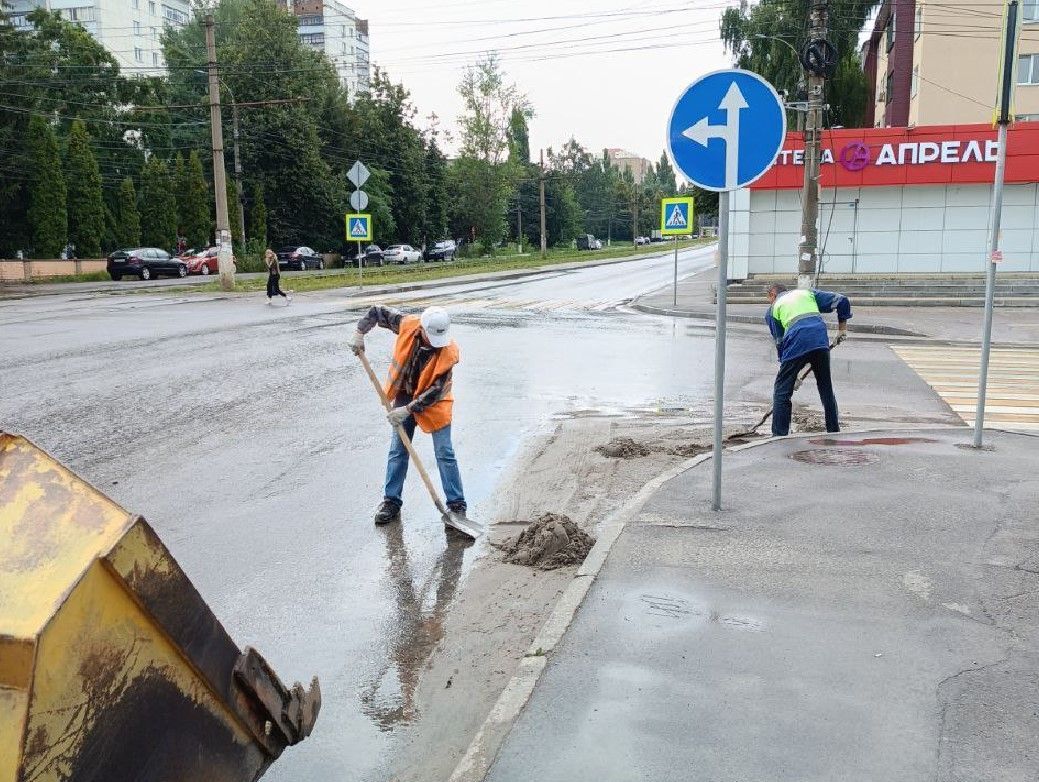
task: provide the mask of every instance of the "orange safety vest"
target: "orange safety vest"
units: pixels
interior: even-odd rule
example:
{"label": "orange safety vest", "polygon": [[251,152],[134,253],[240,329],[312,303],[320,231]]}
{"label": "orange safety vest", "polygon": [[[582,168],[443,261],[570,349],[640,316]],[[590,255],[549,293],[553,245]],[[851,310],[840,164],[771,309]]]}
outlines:
{"label": "orange safety vest", "polygon": [[[412,354],[416,341],[421,339],[421,322],[419,316],[407,315],[401,320],[392,358],[387,382],[383,388],[392,403],[400,390],[403,368]],[[437,350],[419,374],[414,396],[417,397],[431,386],[435,379],[450,371],[460,358],[458,345],[452,340],[446,347]],[[452,383],[448,381],[440,398],[421,412],[414,414],[417,424],[427,434],[451,424],[453,406]]]}

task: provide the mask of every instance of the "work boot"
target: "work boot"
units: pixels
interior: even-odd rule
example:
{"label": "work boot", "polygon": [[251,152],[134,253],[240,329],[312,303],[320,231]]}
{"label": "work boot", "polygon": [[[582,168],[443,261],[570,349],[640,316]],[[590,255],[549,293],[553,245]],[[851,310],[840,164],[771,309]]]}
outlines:
{"label": "work boot", "polygon": [[401,506],[389,500],[384,500],[374,518],[375,525],[383,525],[400,521],[400,508]]}
{"label": "work boot", "polygon": [[466,518],[467,506],[465,502],[452,502],[447,505],[448,510],[453,513],[462,518]]}

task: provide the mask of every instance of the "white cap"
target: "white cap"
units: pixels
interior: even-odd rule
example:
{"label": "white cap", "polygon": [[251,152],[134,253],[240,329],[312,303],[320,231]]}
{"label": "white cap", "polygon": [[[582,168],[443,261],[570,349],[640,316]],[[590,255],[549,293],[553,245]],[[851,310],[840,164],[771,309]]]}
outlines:
{"label": "white cap", "polygon": [[426,339],[433,348],[441,348],[447,345],[450,340],[449,333],[450,317],[444,308],[437,306],[430,306],[421,314],[421,323]]}

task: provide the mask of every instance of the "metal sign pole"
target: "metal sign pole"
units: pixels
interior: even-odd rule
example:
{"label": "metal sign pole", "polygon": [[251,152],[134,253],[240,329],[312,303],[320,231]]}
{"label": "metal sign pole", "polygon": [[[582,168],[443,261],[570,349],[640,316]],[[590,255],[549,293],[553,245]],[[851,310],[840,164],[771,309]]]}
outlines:
{"label": "metal sign pole", "polygon": [[363,292],[363,261],[364,259],[362,253],[362,242],[359,240],[357,244],[358,248],[358,265],[359,287]]}
{"label": "metal sign pole", "polygon": [[719,228],[717,292],[715,378],[714,433],[712,510],[721,511],[721,495],[724,397],[727,293],[729,205],[730,191],[724,191],[719,194]]}
{"label": "metal sign pole", "polygon": [[677,295],[678,273],[678,243],[676,238],[675,240],[673,284],[673,306],[677,307]]}
{"label": "metal sign pole", "polygon": [[973,443],[974,448],[981,448],[983,444],[983,434],[994,303],[994,291],[996,279],[996,264],[999,259],[999,244],[1007,149],[1008,129],[1014,83],[1015,51],[1016,45],[1018,4],[1017,0],[1011,0],[1007,7],[1004,36],[1004,53],[998,122],[998,149],[989,224],[989,254],[987,266],[985,303],[980,368]]}

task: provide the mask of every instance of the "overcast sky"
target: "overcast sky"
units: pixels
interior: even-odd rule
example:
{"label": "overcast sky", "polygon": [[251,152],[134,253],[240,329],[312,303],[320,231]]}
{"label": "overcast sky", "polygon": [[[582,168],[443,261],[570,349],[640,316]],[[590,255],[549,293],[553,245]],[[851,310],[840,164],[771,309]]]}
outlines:
{"label": "overcast sky", "polygon": [[445,0],[441,2],[401,0],[400,4],[377,0],[347,0],[362,18],[370,19],[372,60],[409,89],[424,127],[428,113],[437,112],[443,129],[454,131],[462,106],[456,90],[464,67],[486,51],[498,50],[508,76],[530,98],[537,115],[531,124],[532,155],[541,147],[559,148],[571,135],[590,151],[619,146],[656,161],[663,150],[665,127],[670,110],[683,88],[698,76],[729,64],[717,35],[720,11],[731,3],[720,0],[646,0],[637,4],[631,0]]}

